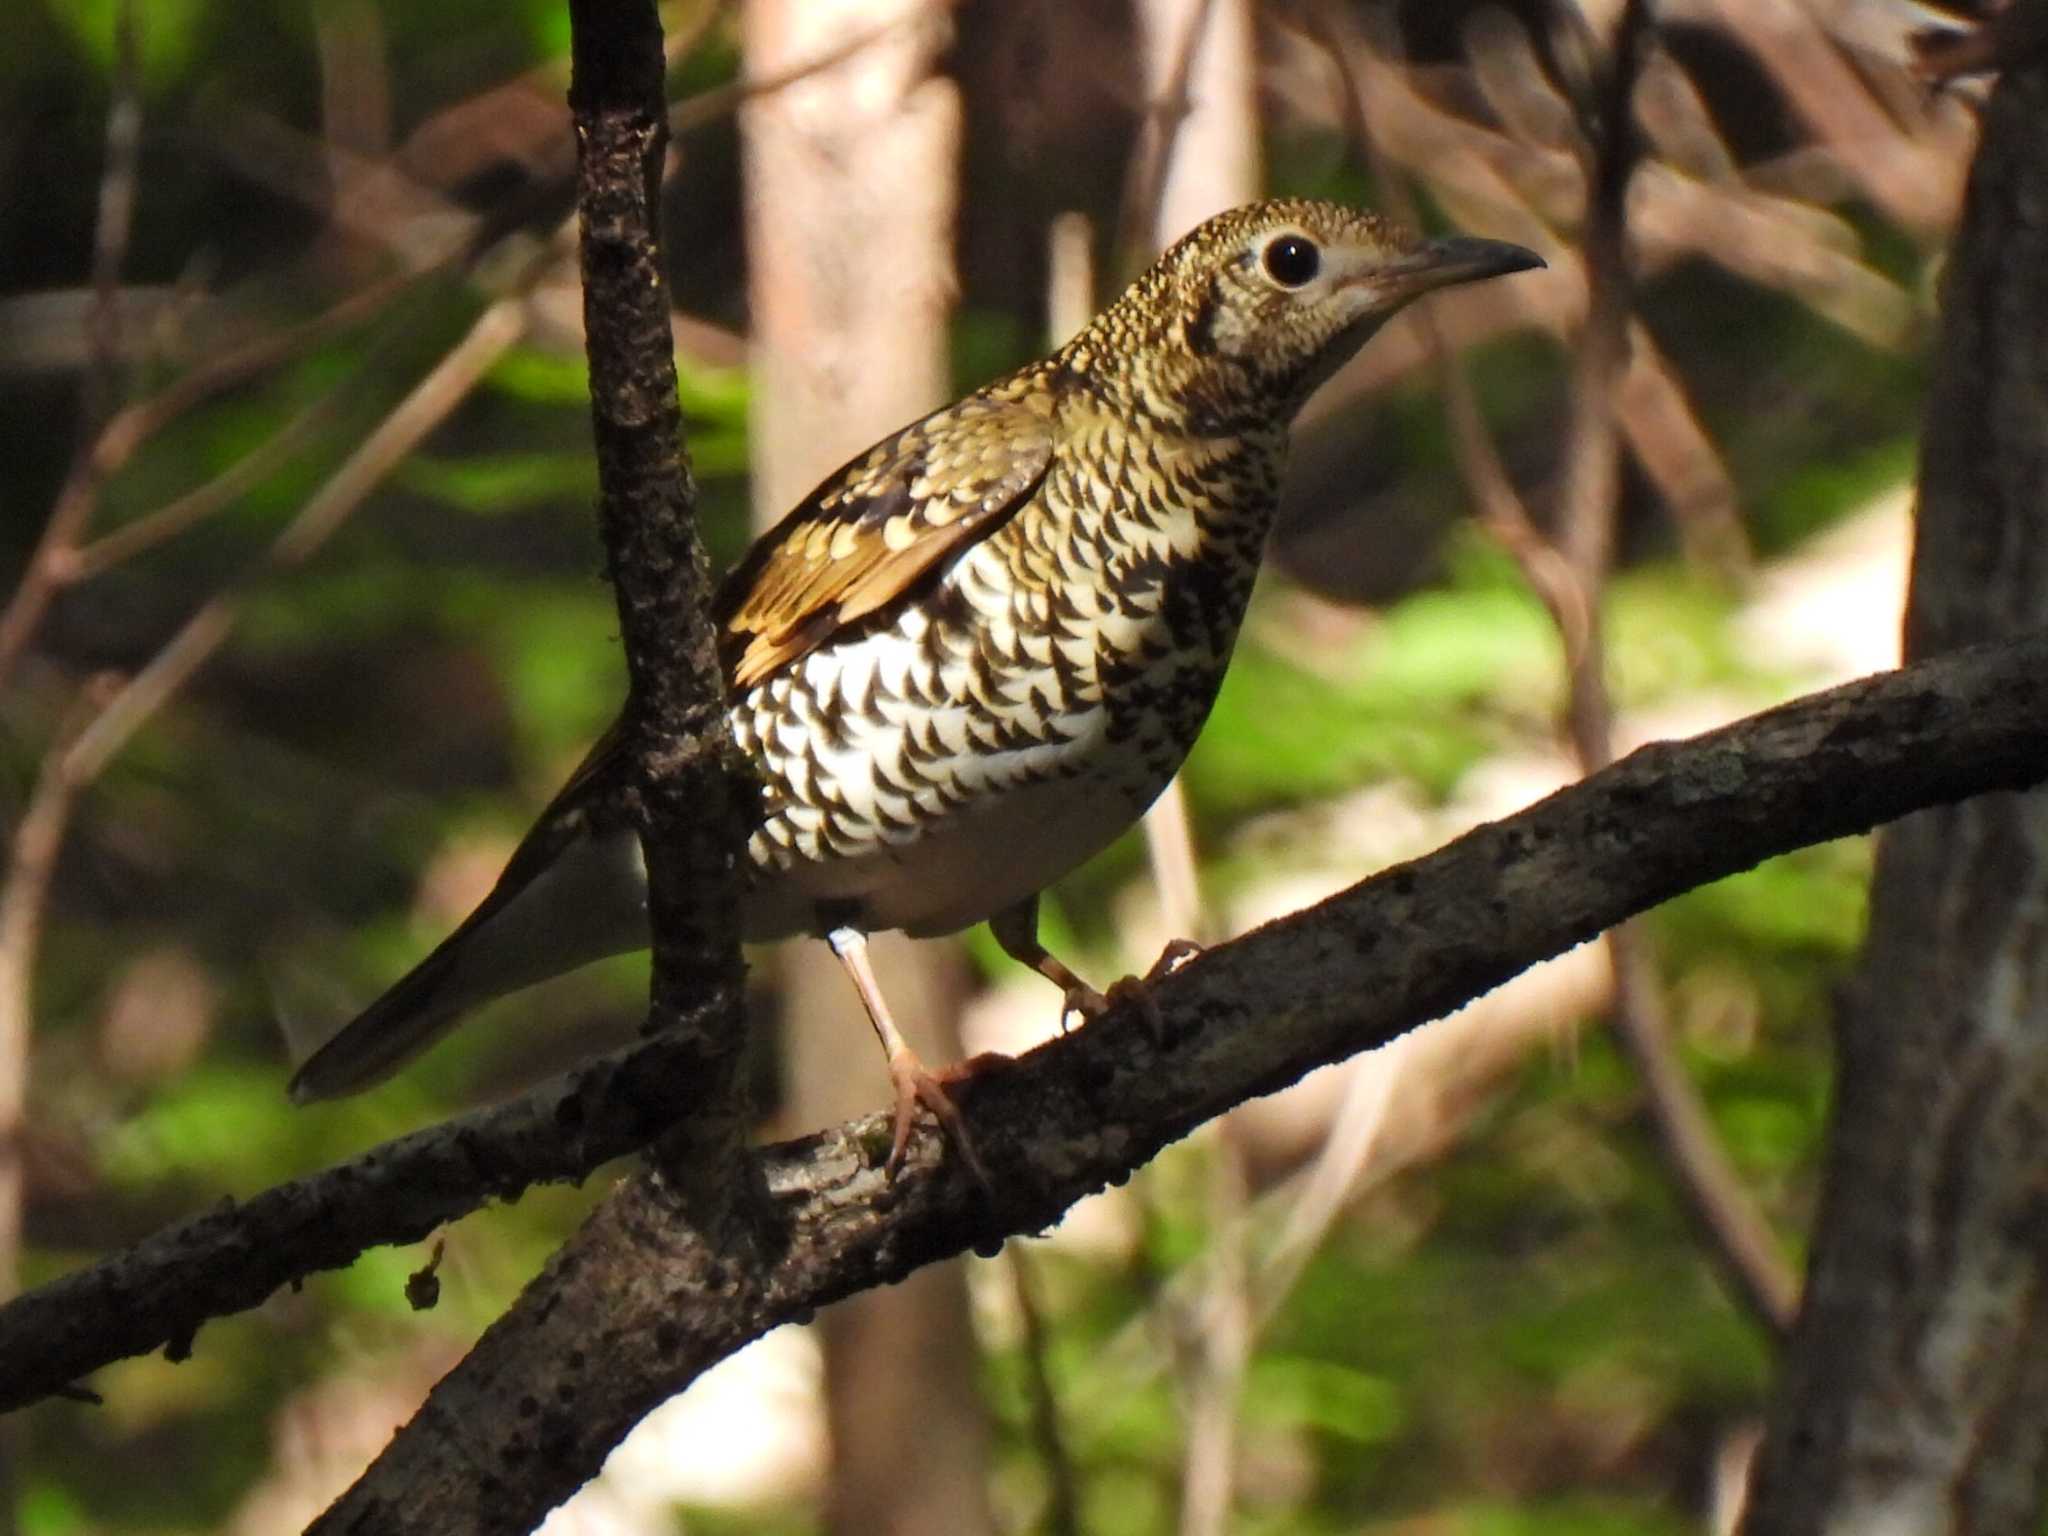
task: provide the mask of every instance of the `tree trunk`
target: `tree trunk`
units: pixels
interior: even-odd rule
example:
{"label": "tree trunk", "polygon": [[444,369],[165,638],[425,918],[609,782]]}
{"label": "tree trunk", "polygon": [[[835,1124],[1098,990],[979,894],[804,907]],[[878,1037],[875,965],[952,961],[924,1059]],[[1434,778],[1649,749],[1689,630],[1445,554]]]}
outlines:
{"label": "tree trunk", "polygon": [[[1838,1098],[1804,1309],[1758,1468],[1745,1530],[1753,1536],[1825,1531],[2017,1533],[2039,1531],[2048,1463],[2048,1224],[2041,1173],[2048,1081],[2048,794],[1991,795],[1901,821],[1881,835],[1866,952],[1840,1013]],[[2048,625],[2048,68],[2038,62],[2012,71],[1994,90],[1945,287],[1943,325],[1926,425],[1906,647],[1909,659]]]}

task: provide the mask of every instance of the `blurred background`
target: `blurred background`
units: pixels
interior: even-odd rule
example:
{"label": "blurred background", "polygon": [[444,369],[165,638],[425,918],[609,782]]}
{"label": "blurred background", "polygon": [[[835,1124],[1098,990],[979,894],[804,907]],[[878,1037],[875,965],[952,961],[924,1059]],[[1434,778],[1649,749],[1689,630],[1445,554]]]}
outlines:
{"label": "blurred background", "polygon": [[[715,563],[872,438],[1042,352],[1207,212],[1268,193],[1324,195],[1538,248],[1549,270],[1446,295],[1393,325],[1303,413],[1284,518],[1223,698],[1167,809],[1048,898],[1047,941],[1098,983],[1147,964],[1167,937],[1239,932],[1550,791],[1612,746],[1689,732],[1895,660],[1917,421],[1938,265],[1975,134],[1972,98],[1916,79],[1907,37],[1928,18],[1894,0],[1668,0],[1635,67],[1626,361],[1588,372],[1586,316],[1615,289],[1585,233],[1614,3],[1341,0],[681,0],[665,7],[675,108],[666,215],[682,398]],[[323,1166],[631,1039],[645,1001],[645,959],[608,964],[510,999],[376,1094],[308,1111],[285,1102],[289,1038],[318,1037],[423,954],[489,887],[512,844],[623,699],[623,668],[598,546],[574,248],[562,0],[25,0],[0,57],[0,603],[0,1297],[53,1277],[211,1204]],[[1866,848],[1814,849],[1671,903],[1637,932],[1620,1005],[1607,950],[1578,950],[1408,1040],[1232,1114],[1033,1243],[937,1270],[767,1339],[649,1419],[548,1532],[1649,1533],[1728,1528],[1809,1220],[1829,1085],[1829,992],[1861,936]],[[606,1186],[603,1175],[449,1228],[436,1308],[414,1313],[403,1284],[427,1250],[381,1251],[201,1333],[190,1361],[131,1360],[97,1376],[102,1407],[55,1401],[0,1422],[0,1533],[293,1532],[342,1488]],[[887,1080],[841,978],[800,946],[755,958],[764,1136],[883,1107]],[[976,935],[889,952],[887,985],[934,1057],[1027,1045],[1056,1027],[1056,996]],[[1576,458],[1591,401],[1620,437],[1605,548],[1586,565]],[[1611,731],[1586,727],[1586,608],[1603,620]]]}

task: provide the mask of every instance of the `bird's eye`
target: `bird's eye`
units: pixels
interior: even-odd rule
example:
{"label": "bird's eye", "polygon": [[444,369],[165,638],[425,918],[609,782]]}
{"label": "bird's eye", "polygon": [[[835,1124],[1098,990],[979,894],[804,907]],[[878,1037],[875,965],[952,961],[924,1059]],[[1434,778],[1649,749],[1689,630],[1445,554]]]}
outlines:
{"label": "bird's eye", "polygon": [[1320,268],[1321,254],[1316,244],[1302,235],[1282,235],[1267,245],[1263,254],[1263,265],[1270,278],[1285,287],[1298,288],[1313,280]]}

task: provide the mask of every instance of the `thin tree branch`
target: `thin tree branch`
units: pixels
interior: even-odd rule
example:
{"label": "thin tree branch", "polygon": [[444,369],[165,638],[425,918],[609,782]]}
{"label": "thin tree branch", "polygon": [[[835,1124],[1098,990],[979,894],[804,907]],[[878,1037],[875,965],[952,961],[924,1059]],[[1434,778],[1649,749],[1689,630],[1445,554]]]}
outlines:
{"label": "thin tree branch", "polygon": [[1010,1244],[1006,1255],[1023,1330],[1023,1350],[1032,1442],[1045,1469],[1048,1486],[1046,1526],[1055,1536],[1083,1536],[1079,1479],[1061,1424],[1058,1397],[1050,1370],[1050,1336],[1039,1300],[1035,1261],[1026,1244]]}
{"label": "thin tree branch", "polygon": [[[21,1152],[30,1068],[34,966],[48,893],[72,808],[74,792],[61,773],[60,759],[74,725],[68,722],[44,757],[24,813],[8,842],[8,864],[0,895],[0,1300],[15,1294],[25,1191]],[[79,445],[66,476],[66,488],[86,475],[88,446],[117,392],[121,352],[120,274],[130,245],[141,123],[139,18],[134,0],[122,0],[116,11],[116,57],[112,72],[91,268],[93,296],[88,318],[90,346],[80,397]],[[24,600],[19,593],[0,614],[0,685],[4,685],[10,649],[33,631],[50,597],[46,583]],[[85,526],[84,504],[60,518],[53,512],[31,556],[31,571],[73,544]],[[0,1511],[13,1504],[11,1437],[0,1434]]]}
{"label": "thin tree branch", "polygon": [[67,752],[64,771],[74,784],[90,783],[153,715],[179,691],[232,633],[250,586],[264,575],[297,567],[312,556],[401,459],[468,396],[493,364],[525,333],[524,297],[507,297],[487,307],[465,335],[363,441],[282,530],[245,581],[210,598],[110,700]]}
{"label": "thin tree branch", "polygon": [[1174,142],[1191,108],[1188,91],[1194,60],[1209,22],[1214,0],[1189,0],[1185,27],[1177,40],[1170,68],[1161,89],[1147,102],[1120,210],[1114,248],[1117,260],[1134,267],[1153,249]]}
{"label": "thin tree branch", "polygon": [[0,614],[0,687],[6,683],[15,662],[42,619],[56,588],[50,573],[84,532],[103,476],[95,434],[102,434],[116,391],[121,344],[120,277],[131,233],[140,144],[139,21],[134,0],[125,0],[116,11],[116,62],[112,72],[91,268],[92,301],[87,323],[90,343],[80,402],[79,445],[17,589]]}
{"label": "thin tree branch", "polygon": [[951,0],[935,0],[923,10],[896,16],[854,34],[816,56],[765,76],[743,77],[678,101],[669,110],[669,129],[677,138],[730,114],[750,102],[793,86],[831,69],[886,38],[902,27],[938,27],[951,10]]}
{"label": "thin tree branch", "polygon": [[[1808,697],[1684,742],[1653,744],[1539,803],[1298,913],[1207,951],[1155,985],[1170,1044],[1156,1047],[1128,1008],[967,1080],[958,1094],[994,1173],[1000,1205],[943,1157],[936,1133],[921,1133],[893,1186],[880,1173],[888,1119],[881,1113],[762,1153],[787,1240],[758,1274],[729,1275],[716,1300],[718,1336],[736,1345],[743,1335],[937,1258],[1045,1227],[1078,1197],[1126,1176],[1168,1142],[1244,1098],[1272,1091],[1330,1061],[1381,1045],[1643,909],[1791,850],[1859,832],[1914,810],[2048,779],[2048,635],[1959,652]],[[416,1241],[439,1223],[544,1179],[572,1179],[657,1135],[686,1093],[694,1036],[680,1031],[502,1107],[405,1138],[353,1162],[202,1217],[0,1307],[0,1411],[40,1398],[111,1361],[171,1343],[182,1352],[205,1319],[248,1307],[296,1276],[340,1265],[375,1243]],[[656,1321],[619,1315],[577,1347],[617,1364],[593,1339],[636,1339]],[[676,1362],[704,1346],[669,1332]]]}
{"label": "thin tree branch", "polygon": [[135,517],[90,542],[70,548],[56,564],[54,579],[67,586],[84,582],[190,530],[229,507],[285,463],[323,427],[329,424],[362,378],[360,372],[342,380],[289,419],[265,441],[242,456],[216,476]]}
{"label": "thin tree branch", "polygon": [[[1648,0],[1627,0],[1581,118],[1588,146],[1588,208],[1583,244],[1589,307],[1574,353],[1571,421],[1563,460],[1556,544],[1580,596],[1581,643],[1575,651],[1567,639],[1570,736],[1582,769],[1593,772],[1612,761],[1612,705],[1605,678],[1603,595],[1612,564],[1620,502],[1621,447],[1615,406],[1627,368],[1634,286],[1628,259],[1627,198],[1639,151],[1633,106],[1636,82],[1654,32]],[[1616,982],[1610,1023],[1642,1083],[1652,1125],[1681,1197],[1736,1295],[1781,1341],[1789,1332],[1798,1306],[1798,1282],[1761,1213],[1741,1185],[1671,1038],[1649,932],[1632,920],[1606,936]]]}
{"label": "thin tree branch", "polygon": [[1201,1289],[1178,1316],[1169,1316],[1182,1394],[1186,1437],[1183,1458],[1178,1536],[1223,1536],[1230,1526],[1237,1485],[1237,1428],[1244,1375],[1253,1342],[1255,1319],[1251,1296],[1246,1211],[1249,1195],[1244,1155],[1235,1142],[1232,1120],[1218,1121],[1211,1147],[1216,1162],[1209,1176],[1207,1221],[1211,1232]]}
{"label": "thin tree branch", "polygon": [[[1628,366],[1632,285],[1627,261],[1627,194],[1637,150],[1631,113],[1633,82],[1648,41],[1648,6],[1629,0],[1617,27],[1608,67],[1587,89],[1579,111],[1588,197],[1584,242],[1588,308],[1574,353],[1573,413],[1564,457],[1559,535],[1555,542],[1538,527],[1499,459],[1461,362],[1427,307],[1415,318],[1443,378],[1455,457],[1487,531],[1510,552],[1559,630],[1568,669],[1568,730],[1583,771],[1604,767],[1612,758],[1610,704],[1605,683],[1600,600],[1610,562],[1619,489],[1620,449],[1616,401]],[[1638,1072],[1667,1167],[1735,1293],[1781,1338],[1796,1308],[1797,1282],[1724,1153],[1670,1040],[1644,935],[1627,923],[1607,936],[1615,975],[1613,1020],[1619,1042]],[[1342,109],[1351,133],[1402,217],[1415,218],[1414,197],[1372,132],[1339,17],[1320,8],[1311,15],[1311,30],[1332,57],[1346,87]]]}
{"label": "thin tree branch", "polygon": [[307,321],[251,342],[206,365],[187,372],[153,396],[124,407],[110,417],[60,491],[39,543],[5,609],[0,611],[0,684],[4,684],[43,616],[66,565],[68,553],[96,503],[101,487],[156,433],[204,401],[295,356],[379,310],[414,281],[417,274],[407,272],[368,284]]}

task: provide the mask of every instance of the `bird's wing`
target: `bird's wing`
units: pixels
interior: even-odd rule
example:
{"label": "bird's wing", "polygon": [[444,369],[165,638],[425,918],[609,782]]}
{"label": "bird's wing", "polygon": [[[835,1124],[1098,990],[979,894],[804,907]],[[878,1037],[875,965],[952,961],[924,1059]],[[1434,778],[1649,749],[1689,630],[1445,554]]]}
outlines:
{"label": "bird's wing", "polygon": [[[824,642],[837,630],[885,607],[950,555],[986,536],[1024,505],[1046,476],[1053,451],[1050,406],[1043,396],[1010,399],[978,395],[889,437],[831,477],[756,545],[723,585],[713,606],[728,683],[734,690],[750,687]],[[293,1097],[303,1100],[353,1092],[395,1069],[477,1001],[464,963],[486,930],[579,844],[619,830],[603,824],[608,786],[624,770],[623,720],[602,736],[513,853],[492,891],[470,916],[420,964],[304,1063],[293,1080]],[[622,947],[595,946],[572,964]]]}
{"label": "bird's wing", "polygon": [[1050,408],[1039,399],[975,396],[889,436],[834,474],[753,547],[722,585],[714,605],[729,682],[736,690],[752,687],[819,646],[836,632],[895,601],[943,561],[991,533],[1026,503],[1047,475],[1054,444]]}

